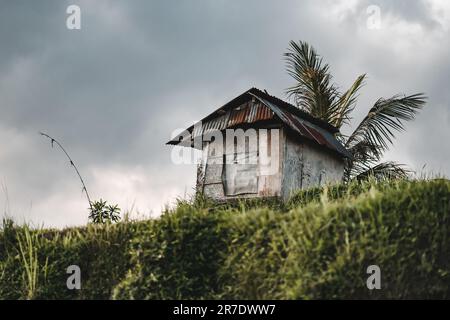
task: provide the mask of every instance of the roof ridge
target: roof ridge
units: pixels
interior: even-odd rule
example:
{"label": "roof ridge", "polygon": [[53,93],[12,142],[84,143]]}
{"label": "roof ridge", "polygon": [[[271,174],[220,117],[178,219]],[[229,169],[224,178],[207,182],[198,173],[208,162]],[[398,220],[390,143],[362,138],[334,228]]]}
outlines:
{"label": "roof ridge", "polygon": [[291,109],[290,112],[295,113],[299,116],[304,118],[309,121],[314,122],[318,125],[334,133],[339,132],[339,129],[328,122],[319,118],[315,117],[296,106],[290,103],[275,96],[265,92],[255,87],[253,87],[246,91],[248,93],[252,93],[258,95],[263,95],[263,98],[274,100],[273,103],[277,103],[283,106]]}

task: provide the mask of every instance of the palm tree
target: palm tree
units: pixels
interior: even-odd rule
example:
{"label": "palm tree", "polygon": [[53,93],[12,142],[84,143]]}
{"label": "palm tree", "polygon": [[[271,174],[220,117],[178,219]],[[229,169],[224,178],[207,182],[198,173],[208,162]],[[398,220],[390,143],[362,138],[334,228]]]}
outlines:
{"label": "palm tree", "polygon": [[[396,95],[387,99],[381,98],[377,100],[368,113],[350,135],[337,134],[337,137],[352,154],[352,159],[347,160],[344,181],[354,179],[360,180],[373,176],[377,178],[403,178],[408,176],[409,172],[403,165],[392,162],[380,162],[383,154],[393,142],[394,132],[405,130],[404,122],[414,119],[418,111],[424,106],[426,98],[423,93],[408,95]],[[292,99],[297,106],[312,115],[328,122],[339,129],[346,125],[350,125],[351,113],[355,108],[359,91],[364,84],[365,74],[358,76],[352,85],[347,91],[343,92],[332,82],[332,77],[329,71],[329,67],[308,43],[291,41],[288,51],[285,55],[287,63],[287,71],[296,81],[295,85],[286,90],[288,97]]]}

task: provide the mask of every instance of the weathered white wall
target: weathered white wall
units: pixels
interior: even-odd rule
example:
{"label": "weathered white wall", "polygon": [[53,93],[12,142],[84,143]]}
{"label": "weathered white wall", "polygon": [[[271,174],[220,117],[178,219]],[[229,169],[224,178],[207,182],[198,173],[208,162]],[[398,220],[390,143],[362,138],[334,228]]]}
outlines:
{"label": "weathered white wall", "polygon": [[[231,179],[235,179],[236,183],[242,184],[247,178],[251,184],[255,183],[255,178],[252,174],[251,178],[245,177],[246,171],[243,164],[227,164],[224,166],[222,162],[225,151],[225,141],[223,141],[224,146],[221,153],[217,153],[218,148],[212,143],[205,143],[203,150],[206,165],[204,165],[204,176],[203,191],[206,196],[216,199],[222,200],[242,197],[277,196],[281,196],[282,158],[282,154],[284,147],[282,140],[282,129],[278,129],[279,133],[276,140],[274,141],[269,129],[266,135],[257,130],[257,145],[252,145],[249,149],[251,156],[254,152],[258,154],[258,160],[256,174],[256,185],[255,192],[249,193],[226,195],[224,189],[224,170],[227,170],[227,177],[230,178],[229,173],[231,173]],[[273,162],[269,163],[262,163],[260,154],[269,154]],[[229,185],[231,185],[230,181],[225,181]],[[275,153],[273,148],[277,148]],[[235,192],[240,190],[236,188]]]}
{"label": "weathered white wall", "polygon": [[344,161],[337,156],[326,151],[319,147],[304,143],[300,143],[289,136],[285,136],[285,154],[283,162],[282,191],[282,197],[287,200],[295,191],[323,185],[328,183],[341,182],[344,172]]}
{"label": "weathered white wall", "polygon": [[[221,150],[225,153],[225,146],[222,149],[213,147],[213,143],[211,144],[206,143],[203,150],[206,165],[203,190],[206,196],[216,199],[222,200],[243,197],[257,197],[262,196],[266,197],[275,196],[280,196],[284,199],[288,199],[295,191],[323,185],[328,183],[341,182],[344,172],[344,163],[342,159],[318,146],[317,147],[306,143],[301,143],[286,134],[284,129],[280,129],[277,141],[275,142],[278,146],[278,157],[277,168],[275,172],[260,162],[258,164],[257,183],[257,192],[225,196],[224,183],[223,179],[225,167],[223,164],[223,153],[217,154],[216,150]],[[267,136],[262,136],[258,133],[258,154],[266,152],[274,142],[269,140]],[[241,179],[245,177],[236,175],[235,179]]]}

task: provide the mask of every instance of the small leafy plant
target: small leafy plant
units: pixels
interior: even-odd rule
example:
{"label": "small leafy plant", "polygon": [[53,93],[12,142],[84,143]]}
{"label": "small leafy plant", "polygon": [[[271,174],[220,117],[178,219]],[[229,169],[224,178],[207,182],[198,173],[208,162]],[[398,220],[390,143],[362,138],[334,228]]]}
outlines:
{"label": "small leafy plant", "polygon": [[82,186],[82,190],[85,194],[89,205],[89,212],[90,210],[89,218],[93,223],[98,224],[112,223],[120,220],[120,208],[116,205],[108,205],[106,201],[100,200],[92,202],[83,179],[77,167],[72,159],[60,142],[46,133],[40,132],[42,136],[50,140],[52,148],[56,145],[58,146],[68,159],[70,164],[74,169],[80,181]]}
{"label": "small leafy plant", "polygon": [[108,205],[106,201],[101,199],[93,202],[91,204],[89,217],[92,222],[96,224],[101,224],[117,222],[120,220],[120,208],[116,205]]}

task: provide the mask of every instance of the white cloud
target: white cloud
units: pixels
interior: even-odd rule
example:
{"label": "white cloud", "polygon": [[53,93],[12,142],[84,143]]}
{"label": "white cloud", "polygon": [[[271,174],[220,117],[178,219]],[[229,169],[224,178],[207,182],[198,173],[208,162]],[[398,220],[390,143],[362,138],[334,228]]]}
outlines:
{"label": "white cloud", "polygon": [[446,0],[425,0],[426,5],[429,9],[429,13],[432,19],[433,19],[438,22],[442,28],[445,32],[449,31],[450,19],[450,2]]}

